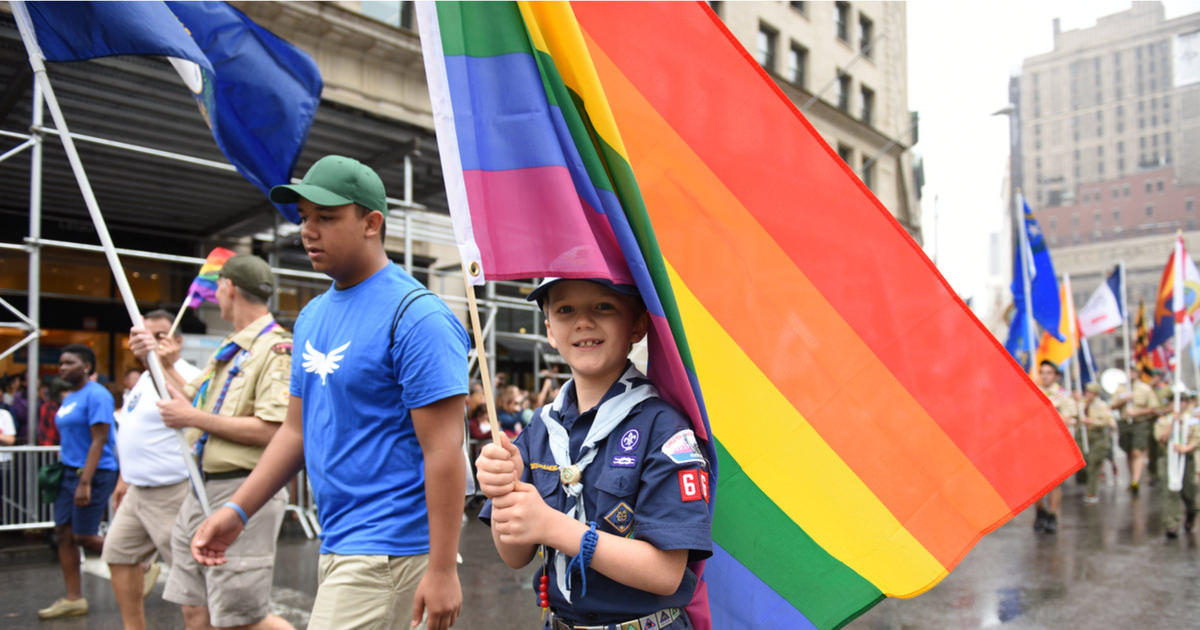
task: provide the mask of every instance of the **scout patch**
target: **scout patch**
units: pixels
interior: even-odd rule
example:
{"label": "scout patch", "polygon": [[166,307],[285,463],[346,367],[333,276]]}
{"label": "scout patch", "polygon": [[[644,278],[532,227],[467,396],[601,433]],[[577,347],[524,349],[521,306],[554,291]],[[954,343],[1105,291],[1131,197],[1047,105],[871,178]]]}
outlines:
{"label": "scout patch", "polygon": [[633,510],[623,500],[607,514],[603,518],[616,530],[622,534],[626,533],[633,524]]}
{"label": "scout patch", "polygon": [[649,616],[641,619],[642,626],[642,630],[656,630],[659,628],[659,624],[656,621],[653,616]]}
{"label": "scout patch", "polygon": [[533,470],[539,469],[546,470],[552,472],[558,472],[558,466],[551,464],[545,464],[534,462],[530,464],[530,469]]}
{"label": "scout patch", "polygon": [[611,466],[616,467],[635,467],[637,462],[637,455],[614,455],[611,461]]}
{"label": "scout patch", "polygon": [[674,621],[674,616],[673,618],[670,611],[664,610],[659,612],[659,619],[658,619],[660,626],[668,624]]}
{"label": "scout patch", "polygon": [[703,466],[707,463],[699,448],[692,430],[686,429],[678,432],[666,441],[660,450],[677,464],[684,464],[698,462]]}
{"label": "scout patch", "polygon": [[132,395],[127,403],[125,408],[126,412],[130,412],[135,409],[140,401],[142,395],[142,391],[135,391]]}
{"label": "scout patch", "polygon": [[629,453],[635,449],[639,441],[640,434],[636,427],[628,430],[621,436],[619,445],[622,452]]}
{"label": "scout patch", "polygon": [[681,500],[685,502],[693,501],[702,499],[707,502],[708,498],[708,476],[706,472],[698,469],[691,470],[682,470],[677,472],[679,481]]}
{"label": "scout patch", "polygon": [[625,623],[621,625],[620,630],[641,630],[640,625],[637,621],[630,621],[632,622]]}
{"label": "scout patch", "polygon": [[285,354],[291,356],[293,349],[293,344],[290,342],[282,342],[275,344],[271,347],[271,351],[277,354]]}

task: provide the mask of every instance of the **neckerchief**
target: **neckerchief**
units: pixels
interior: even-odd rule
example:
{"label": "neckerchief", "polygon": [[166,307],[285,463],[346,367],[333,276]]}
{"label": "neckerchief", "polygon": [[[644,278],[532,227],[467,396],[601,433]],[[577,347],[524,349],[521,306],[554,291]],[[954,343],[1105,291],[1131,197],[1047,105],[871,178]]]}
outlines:
{"label": "neckerchief", "polygon": [[[233,379],[241,373],[241,363],[250,354],[250,348],[239,351],[240,347],[236,342],[230,341],[225,344],[217,351],[213,365],[209,370],[192,401],[195,408],[202,408],[207,398],[207,391],[217,367],[234,358],[234,365],[228,373],[211,413],[218,415]],[[197,441],[195,447],[195,454],[198,462],[202,462],[203,451],[209,436],[209,432],[204,432]],[[259,338],[279,325],[272,319],[250,342],[250,346]]]}
{"label": "neckerchief", "polygon": [[[648,399],[659,396],[657,390],[631,363],[616,383],[625,389],[600,403],[593,422],[582,444],[578,461],[571,461],[569,434],[559,421],[566,402],[567,393],[573,383],[573,379],[567,382],[560,390],[552,405],[543,407],[540,417],[546,427],[551,454],[559,470],[568,500],[567,515],[587,524],[583,497],[583,472],[598,454],[597,444],[603,441],[626,418],[633,407]],[[555,551],[556,585],[568,603],[571,603],[569,577],[566,554]]]}

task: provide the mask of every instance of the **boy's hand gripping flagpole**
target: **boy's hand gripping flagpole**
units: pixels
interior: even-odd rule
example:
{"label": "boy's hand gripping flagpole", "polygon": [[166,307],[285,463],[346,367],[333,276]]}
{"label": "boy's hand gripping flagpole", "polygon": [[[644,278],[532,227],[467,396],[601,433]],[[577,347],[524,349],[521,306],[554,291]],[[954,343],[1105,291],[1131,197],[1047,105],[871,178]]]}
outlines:
{"label": "boy's hand gripping flagpole", "polygon": [[[11,5],[36,80],[42,91],[88,210],[133,325],[145,325],[93,192],[46,72],[40,47],[37,43],[32,23],[23,1],[13,1]],[[191,450],[182,430],[176,429],[176,436],[195,492],[206,516],[211,513],[204,487],[195,460],[190,456]],[[153,351],[147,355],[147,363],[161,399],[168,401],[171,397],[166,388],[166,382],[158,356]]]}
{"label": "boy's hand gripping flagpole", "polygon": [[464,284],[469,306],[469,314],[477,353],[489,422],[493,444],[501,445],[501,430],[499,426],[496,412],[490,370],[484,348],[483,336],[474,289],[471,279],[478,277],[482,274],[482,270],[478,262],[473,261],[469,263],[464,258],[462,265]]}

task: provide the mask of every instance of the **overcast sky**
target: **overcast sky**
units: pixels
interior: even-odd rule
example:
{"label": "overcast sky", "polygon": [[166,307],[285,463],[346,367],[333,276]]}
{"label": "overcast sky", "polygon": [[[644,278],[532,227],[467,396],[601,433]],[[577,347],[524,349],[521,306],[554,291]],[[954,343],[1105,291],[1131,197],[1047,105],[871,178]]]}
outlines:
{"label": "overcast sky", "polygon": [[[1098,17],[1127,10],[1133,5],[1129,0],[1012,0],[1004,2],[987,0],[911,0],[907,3],[909,106],[921,115],[920,138],[914,150],[924,158],[926,182],[923,199],[925,250],[932,258],[936,252],[940,270],[962,297],[977,297],[976,310],[991,307],[980,303],[988,272],[988,234],[1002,225],[1003,196],[1008,149],[1007,118],[991,114],[1008,104],[1008,77],[1019,72],[1022,59],[1053,50],[1052,20],[1059,16],[1063,31],[1092,26]],[[1200,0],[1168,0],[1164,3],[1167,19],[1200,11]],[[936,232],[934,226],[935,207],[938,216]]]}

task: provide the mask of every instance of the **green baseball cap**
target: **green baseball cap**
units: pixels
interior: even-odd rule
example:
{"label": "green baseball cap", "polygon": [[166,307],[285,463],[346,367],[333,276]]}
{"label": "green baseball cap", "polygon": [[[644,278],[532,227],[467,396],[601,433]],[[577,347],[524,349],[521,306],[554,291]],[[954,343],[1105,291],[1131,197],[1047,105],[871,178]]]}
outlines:
{"label": "green baseball cap", "polygon": [[305,174],[300,184],[274,186],[270,191],[269,198],[275,203],[297,203],[301,197],[319,206],[333,207],[356,203],[369,209],[379,211],[386,216],[387,208],[385,187],[379,175],[371,168],[354,159],[342,156],[330,155],[319,159]]}
{"label": "green baseball cap", "polygon": [[230,280],[237,287],[249,293],[264,299],[269,299],[273,293],[274,278],[269,264],[261,258],[248,254],[238,254],[226,261],[219,275]]}

